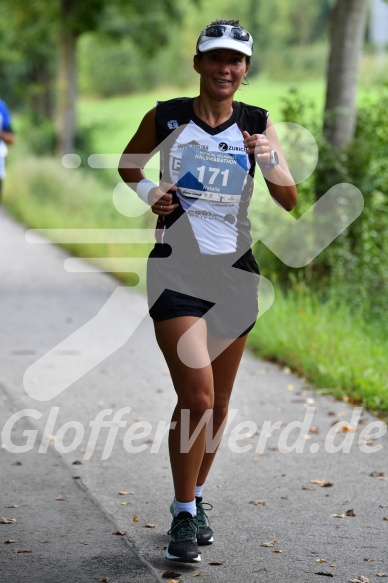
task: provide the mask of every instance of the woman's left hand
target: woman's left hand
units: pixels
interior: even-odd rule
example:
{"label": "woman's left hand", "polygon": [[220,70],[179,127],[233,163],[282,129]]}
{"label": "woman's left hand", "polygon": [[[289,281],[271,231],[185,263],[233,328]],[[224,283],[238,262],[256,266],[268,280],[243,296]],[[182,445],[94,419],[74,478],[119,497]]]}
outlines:
{"label": "woman's left hand", "polygon": [[247,131],[243,131],[244,145],[248,154],[254,154],[257,162],[260,165],[266,164],[270,162],[270,157],[271,147],[269,142],[267,138],[264,134],[256,134],[250,135]]}

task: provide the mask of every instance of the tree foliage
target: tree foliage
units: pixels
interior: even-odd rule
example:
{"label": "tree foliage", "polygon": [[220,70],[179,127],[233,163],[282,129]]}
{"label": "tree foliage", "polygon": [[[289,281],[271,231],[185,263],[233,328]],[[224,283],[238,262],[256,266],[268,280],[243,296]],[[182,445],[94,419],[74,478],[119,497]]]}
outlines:
{"label": "tree foliage", "polygon": [[[73,151],[75,130],[75,108],[77,92],[77,66],[76,59],[77,41],[84,33],[97,32],[118,39],[127,36],[131,38],[133,44],[141,49],[146,56],[150,56],[169,40],[173,23],[180,20],[182,13],[173,0],[160,0],[151,6],[140,0],[111,0],[110,4],[102,0],[53,0],[48,3],[43,0],[32,0],[27,4],[22,0],[5,0],[3,6],[5,18],[0,26],[0,31],[4,30],[5,34],[0,41],[0,48],[7,41],[12,45],[11,38],[18,39],[17,47],[12,54],[0,52],[5,55],[0,61],[0,71],[3,77],[13,79],[6,84],[2,84],[8,99],[14,103],[14,97],[22,99],[21,88],[29,87],[28,95],[22,95],[28,109],[32,112],[36,122],[39,117],[52,118],[52,104],[56,93],[56,103],[59,140],[59,152]],[[58,70],[57,84],[55,74]]]}
{"label": "tree foliage", "polygon": [[[150,3],[143,0],[51,0],[47,2],[43,0],[2,0],[3,18],[0,22],[0,74],[2,78],[1,92],[12,106],[22,103],[34,114],[35,122],[43,117],[53,118],[54,105],[63,109],[65,104],[76,100],[76,88],[58,100],[58,88],[64,87],[64,78],[71,78],[71,65],[59,67],[66,43],[72,39],[77,52],[77,62],[73,59],[82,90],[101,96],[133,91],[171,82],[183,86],[190,78],[193,51],[199,30],[216,18],[236,18],[254,34],[255,48],[251,75],[266,69],[273,77],[291,76],[295,81],[301,75],[312,75],[317,68],[322,75],[325,69],[323,43],[327,43],[330,17],[336,0],[288,2],[281,0],[250,0],[244,3],[239,0],[162,0]],[[62,126],[68,129],[72,122],[64,120]],[[57,76],[58,70],[62,76],[59,84]]]}
{"label": "tree foliage", "polygon": [[[290,62],[290,47],[301,48],[294,59],[299,59],[299,68],[313,66],[314,54],[304,49],[308,44],[323,40],[327,35],[329,16],[334,0],[322,0],[318,2],[303,0],[296,4],[282,0],[250,0],[246,2],[239,0],[162,0],[150,3],[143,0],[111,0],[107,3],[100,0],[43,0],[2,0],[2,17],[0,21],[0,62],[1,92],[13,106],[27,103],[31,110],[48,113],[47,98],[50,83],[53,90],[58,58],[59,30],[68,30],[87,47],[77,68],[84,88],[90,86],[98,93],[98,76],[101,80],[101,94],[107,94],[107,85],[100,71],[93,73],[95,61],[106,61],[106,51],[121,62],[128,61],[134,81],[132,90],[151,85],[160,82],[160,65],[166,63],[166,74],[182,84],[187,80],[187,68],[191,63],[193,49],[199,30],[216,18],[236,18],[253,33],[255,40],[254,66],[251,73],[270,68],[272,75],[277,67],[280,76],[289,70],[295,71],[296,61]],[[111,95],[116,84],[118,92],[132,89],[118,78],[126,69],[114,67],[107,72],[111,78],[116,71],[116,80],[108,91]],[[44,96],[40,105],[38,95]],[[175,64],[182,65],[181,70]]]}
{"label": "tree foliage", "polygon": [[[56,51],[55,40],[57,33],[57,24],[55,4],[44,0],[31,0],[27,6],[22,0],[3,0],[1,7],[2,16],[0,20],[0,66],[1,92],[14,108],[21,104],[27,109],[33,110],[35,106],[48,118],[51,114],[50,98],[46,97],[51,90],[51,80],[54,74]],[[44,96],[40,105],[39,96]],[[45,100],[47,107],[42,106]]]}

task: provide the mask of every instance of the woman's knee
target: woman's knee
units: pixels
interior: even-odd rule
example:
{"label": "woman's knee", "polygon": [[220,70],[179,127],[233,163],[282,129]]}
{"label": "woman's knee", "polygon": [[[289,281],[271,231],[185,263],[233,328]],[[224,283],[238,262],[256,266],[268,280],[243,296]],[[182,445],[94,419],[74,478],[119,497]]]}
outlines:
{"label": "woman's knee", "polygon": [[198,390],[198,388],[191,387],[186,389],[184,394],[178,399],[178,403],[181,409],[187,409],[190,411],[190,415],[193,420],[198,420],[208,411],[212,411],[214,404],[214,398],[211,390]]}

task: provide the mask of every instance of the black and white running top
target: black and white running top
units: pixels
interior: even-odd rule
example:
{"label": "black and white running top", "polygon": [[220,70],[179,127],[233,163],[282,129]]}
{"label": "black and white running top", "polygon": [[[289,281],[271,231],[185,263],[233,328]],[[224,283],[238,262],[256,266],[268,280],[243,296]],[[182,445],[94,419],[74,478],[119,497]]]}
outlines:
{"label": "black and white running top", "polygon": [[248,207],[252,195],[255,158],[245,152],[242,132],[247,131],[251,134],[265,132],[268,114],[267,110],[240,102],[233,102],[233,112],[229,120],[214,128],[208,125],[195,115],[193,107],[194,98],[177,98],[164,102],[158,102],[156,110],[156,131],[161,157],[161,181],[174,184],[179,187],[173,201],[179,203],[179,207],[167,217],[158,217],[157,228],[157,242],[170,244],[185,250],[193,249],[202,254],[214,255],[246,251],[251,246],[250,223],[248,216]]}

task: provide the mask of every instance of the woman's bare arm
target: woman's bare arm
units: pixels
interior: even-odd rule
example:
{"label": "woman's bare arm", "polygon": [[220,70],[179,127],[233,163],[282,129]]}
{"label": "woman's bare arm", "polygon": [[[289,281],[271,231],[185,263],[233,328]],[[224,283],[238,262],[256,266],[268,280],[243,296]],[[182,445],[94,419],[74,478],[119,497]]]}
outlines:
{"label": "woman's bare arm", "polygon": [[[156,134],[155,121],[156,108],[152,108],[144,117],[138,129],[126,147],[120,159],[118,170],[122,179],[136,192],[139,182],[145,179],[143,168],[158,148],[158,143]],[[172,204],[173,193],[178,187],[171,185],[167,185],[162,188],[157,185],[149,191],[147,199],[154,213],[161,216],[165,216],[172,213],[179,204]]]}
{"label": "woman's bare arm", "polygon": [[[294,180],[290,172],[284,156],[273,124],[268,116],[267,123],[266,134],[258,134],[250,135],[244,131],[245,143],[248,153],[254,153],[258,164],[261,169],[271,195],[282,207],[288,211],[292,210],[297,202],[297,191]],[[279,164],[272,168],[265,167],[269,159],[271,150],[275,150],[279,158]]]}

